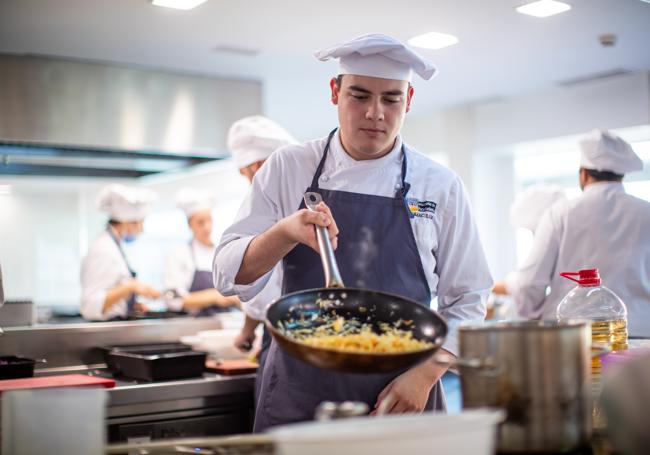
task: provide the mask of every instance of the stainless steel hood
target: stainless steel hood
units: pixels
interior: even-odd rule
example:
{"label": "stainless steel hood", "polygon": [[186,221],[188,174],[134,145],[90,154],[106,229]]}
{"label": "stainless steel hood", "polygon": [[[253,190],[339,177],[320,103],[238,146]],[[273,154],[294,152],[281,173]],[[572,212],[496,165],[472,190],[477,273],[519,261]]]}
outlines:
{"label": "stainless steel hood", "polygon": [[111,176],[136,177],[226,157],[226,134],[230,124],[241,117],[261,113],[261,86],[259,82],[223,79],[93,63],[40,57],[0,54],[0,174]]}

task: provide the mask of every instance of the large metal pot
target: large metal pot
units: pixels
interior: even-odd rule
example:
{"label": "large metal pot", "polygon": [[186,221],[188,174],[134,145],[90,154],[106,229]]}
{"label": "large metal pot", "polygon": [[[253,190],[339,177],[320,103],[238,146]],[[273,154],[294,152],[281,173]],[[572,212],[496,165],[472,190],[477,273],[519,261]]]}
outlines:
{"label": "large metal pot", "polygon": [[507,415],[499,430],[498,450],[502,452],[558,452],[575,449],[587,443],[591,436],[592,429],[591,362],[591,325],[586,321],[574,321],[559,323],[544,321],[524,321],[489,323],[461,326],[459,330],[460,352],[463,362],[459,362],[464,408],[471,408],[488,406],[504,408]]}

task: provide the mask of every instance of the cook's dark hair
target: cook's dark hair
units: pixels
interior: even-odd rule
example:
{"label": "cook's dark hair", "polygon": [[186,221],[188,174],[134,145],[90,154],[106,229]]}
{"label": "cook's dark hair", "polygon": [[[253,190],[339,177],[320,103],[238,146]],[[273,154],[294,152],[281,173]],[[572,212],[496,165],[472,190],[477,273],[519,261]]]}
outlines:
{"label": "cook's dark hair", "polygon": [[585,169],[588,175],[596,180],[601,181],[622,181],[624,175],[618,174],[608,171],[600,171],[592,169]]}
{"label": "cook's dark hair", "polygon": [[[338,74],[336,78],[336,83],[339,88],[341,88],[342,81],[343,75],[344,74]],[[408,87],[411,87],[411,83],[409,81],[408,83]]]}

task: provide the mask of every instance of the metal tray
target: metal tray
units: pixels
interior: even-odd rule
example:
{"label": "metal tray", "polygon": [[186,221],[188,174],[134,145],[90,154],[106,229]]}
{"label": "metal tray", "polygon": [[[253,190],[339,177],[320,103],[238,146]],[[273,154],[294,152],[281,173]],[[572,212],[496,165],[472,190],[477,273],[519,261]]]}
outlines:
{"label": "metal tray", "polygon": [[178,343],[171,343],[167,344],[158,344],[102,347],[107,365],[115,374],[143,381],[153,381],[168,380],[198,377],[202,375],[205,369],[206,353],[192,350],[191,347]]}

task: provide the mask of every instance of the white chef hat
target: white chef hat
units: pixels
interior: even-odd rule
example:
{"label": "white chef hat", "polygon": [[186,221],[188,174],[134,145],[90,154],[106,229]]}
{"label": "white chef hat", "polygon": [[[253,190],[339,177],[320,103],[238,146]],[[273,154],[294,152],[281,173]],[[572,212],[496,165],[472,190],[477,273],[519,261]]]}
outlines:
{"label": "white chef hat", "polygon": [[524,228],[535,231],[545,211],[559,201],[567,198],[564,189],[558,185],[541,184],[537,184],[529,187],[525,190],[517,195],[510,209],[510,220],[512,225],[517,228]]}
{"label": "white chef hat", "polygon": [[379,34],[368,34],[317,52],[314,54],[319,60],[324,61],[334,58],[339,58],[339,74],[351,74],[389,79],[410,81],[413,71],[425,80],[429,79],[436,73],[436,69],[431,62],[426,60],[398,40],[387,35]]}
{"label": "white chef hat", "polygon": [[216,197],[207,191],[200,189],[187,187],[178,191],[175,197],[176,205],[184,211],[188,219],[196,212],[204,210],[212,210],[216,202]]}
{"label": "white chef hat", "polygon": [[140,221],[144,219],[153,204],[157,198],[156,194],[150,189],[138,187],[130,187],[118,184],[111,184],[101,190],[96,202],[99,209],[108,213],[111,219],[122,222],[131,221]]}
{"label": "white chef hat", "polygon": [[581,152],[580,167],[600,171],[608,171],[617,174],[622,175],[626,173],[643,170],[643,162],[628,143],[622,139],[606,130],[594,130],[579,142]]}
{"label": "white chef hat", "polygon": [[277,149],[283,146],[293,144],[297,144],[297,142],[285,129],[275,122],[263,116],[256,115],[243,118],[233,123],[228,132],[227,145],[238,168],[241,169],[257,161],[261,161],[265,160]]}

